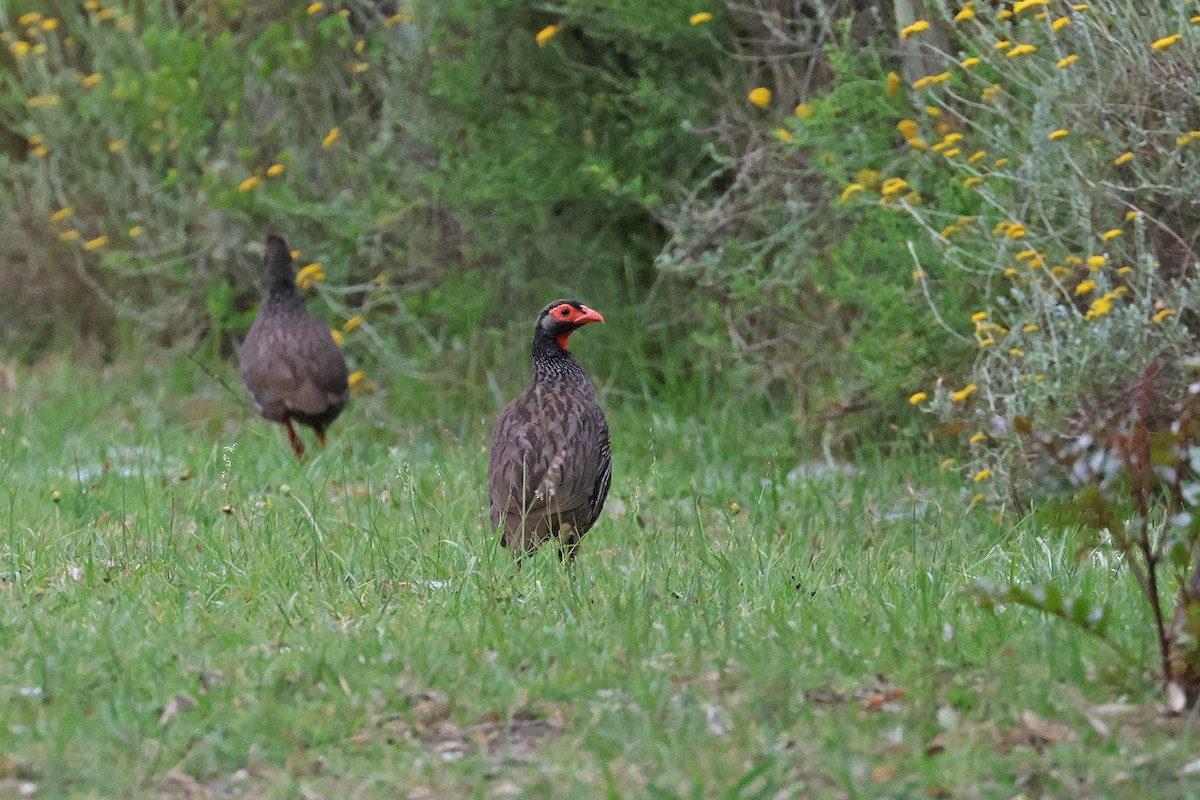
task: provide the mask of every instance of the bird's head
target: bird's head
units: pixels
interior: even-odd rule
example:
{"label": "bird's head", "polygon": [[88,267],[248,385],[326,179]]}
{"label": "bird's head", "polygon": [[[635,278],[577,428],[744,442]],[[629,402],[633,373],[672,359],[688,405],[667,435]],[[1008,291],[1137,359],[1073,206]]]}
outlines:
{"label": "bird's head", "polygon": [[564,350],[568,349],[567,341],[570,334],[589,322],[605,322],[601,314],[577,301],[561,299],[550,303],[542,310],[537,322],[537,331],[554,341]]}

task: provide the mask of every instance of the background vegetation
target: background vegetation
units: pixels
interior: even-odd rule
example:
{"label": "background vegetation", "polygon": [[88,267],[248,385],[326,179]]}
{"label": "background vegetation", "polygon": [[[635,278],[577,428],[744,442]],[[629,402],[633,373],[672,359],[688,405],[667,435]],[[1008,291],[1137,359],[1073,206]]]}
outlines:
{"label": "background vegetation", "polygon": [[[604,563],[679,601],[720,566],[710,627],[672,629],[662,653],[684,651],[683,638],[727,631],[731,615],[777,608],[788,590],[775,568],[824,553],[802,519],[837,527],[834,509],[772,506],[740,527],[755,474],[769,487],[806,487],[838,462],[885,463],[894,488],[869,501],[855,483],[833,480],[849,519],[889,519],[901,494],[917,498],[912,528],[879,530],[882,552],[941,565],[955,576],[934,593],[911,563],[876,574],[874,532],[821,585],[843,592],[856,568],[899,582],[860,582],[898,607],[924,602],[915,640],[896,644],[889,672],[916,648],[938,653],[932,626],[950,606],[971,626],[1020,604],[1070,623],[1070,657],[1051,666],[1095,693],[1165,689],[1176,711],[1200,694],[1200,431],[1195,260],[1200,134],[1200,12],[1189,2],[1122,3],[725,0],[722,4],[505,0],[149,3],[31,1],[0,4],[0,290],[11,430],[31,429],[55,457],[16,474],[23,487],[66,458],[82,498],[94,488],[82,465],[114,461],[97,426],[78,436],[33,420],[46,402],[71,420],[69,384],[94,380],[60,358],[97,370],[96,402],[187,425],[183,440],[144,421],[121,433],[195,458],[232,507],[257,509],[244,530],[309,529],[314,540],[235,553],[192,574],[192,597],[245,554],[244,593],[267,586],[264,615],[302,595],[332,627],[349,595],[316,601],[311,588],[333,574],[348,587],[367,572],[390,587],[359,603],[389,634],[418,618],[390,617],[394,583],[411,569],[439,587],[463,581],[452,603],[535,645],[545,630],[503,610],[533,589],[505,587],[469,537],[478,509],[461,494],[480,477],[446,450],[477,449],[497,408],[526,379],[525,344],[534,312],[553,296],[579,296],[609,319],[585,357],[639,471],[621,501],[621,539],[652,532],[645,551]],[[261,241],[277,231],[302,253],[311,300],[366,377],[340,455],[424,484],[402,516],[342,494],[359,479],[304,472],[315,487],[296,520],[273,518],[291,473],[234,491],[229,458],[198,443],[241,430],[211,393],[233,380],[228,358],[255,313]],[[122,560],[158,553],[127,591],[139,599],[188,566],[172,539],[76,540],[94,509],[49,515],[12,501],[4,577],[25,602],[84,563],[99,605]],[[667,777],[662,796],[791,783],[790,758],[758,760],[787,737],[769,721],[763,735],[698,784]],[[977,709],[980,726],[1025,724],[1039,753],[1078,732],[1040,727],[1042,708]],[[680,749],[638,761],[623,776],[589,772],[582,783],[636,796]],[[248,728],[189,764],[185,775],[225,776],[256,735]],[[515,721],[529,699],[516,690],[499,705],[483,691],[457,711],[460,729],[478,713]],[[963,709],[928,685],[911,717],[949,732]],[[402,710],[350,704],[353,714],[417,714],[423,692],[447,691],[432,661]],[[69,765],[66,741],[52,737],[15,742],[17,776],[52,749]],[[387,561],[377,532],[412,526],[410,562]],[[674,531],[689,589],[667,588],[664,530]],[[865,793],[861,762],[845,763],[841,782],[813,779],[833,795]],[[32,628],[11,637],[30,665],[57,654]],[[741,536],[760,548],[754,557],[687,540],[716,526],[722,542]],[[364,537],[326,547],[318,520],[324,511]],[[222,615],[180,620],[164,636],[208,636]],[[692,663],[691,679],[735,658],[732,639]],[[566,618],[578,619],[576,578],[548,590]],[[812,700],[769,659],[755,679]],[[622,584],[593,575],[602,606],[624,609]],[[746,633],[759,647],[796,638],[774,622]],[[222,522],[204,497],[183,502],[205,531]],[[963,521],[961,549],[942,550],[941,517]],[[970,672],[1000,645],[985,639],[957,664]],[[643,492],[669,452],[676,459],[661,493]],[[746,691],[733,704],[763,726],[754,709],[774,701]],[[895,795],[954,784],[927,772]],[[1053,692],[1052,679],[1013,672],[1009,682]],[[455,614],[435,612],[428,641],[447,636]],[[1012,652],[1022,665],[1048,646],[1036,636]],[[1069,794],[1102,778],[1081,760]],[[656,714],[677,724],[674,694],[659,694]],[[167,375],[159,386],[126,365],[139,360]],[[57,375],[59,391],[43,395],[27,379]],[[1107,743],[1111,726],[1091,713],[1088,726]],[[613,746],[584,736],[602,764]],[[1128,770],[1104,773],[1111,789],[1129,782]],[[980,774],[978,763],[962,762],[959,785]],[[18,436],[5,468],[29,456]],[[1099,667],[1107,651],[1121,653],[1112,675]],[[127,720],[112,714],[111,735],[128,736]],[[161,514],[141,486],[143,516]],[[1042,549],[1046,569],[1019,569]],[[242,701],[232,689],[213,718]],[[423,474],[417,454],[441,454]],[[406,717],[421,743],[437,741]],[[95,627],[85,602],[77,624]]]}

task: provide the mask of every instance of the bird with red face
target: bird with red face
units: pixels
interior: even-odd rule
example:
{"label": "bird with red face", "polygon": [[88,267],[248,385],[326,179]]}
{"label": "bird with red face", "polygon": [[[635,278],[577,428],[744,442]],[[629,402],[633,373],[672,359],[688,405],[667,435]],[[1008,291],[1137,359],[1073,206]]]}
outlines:
{"label": "bird with red face", "polygon": [[573,560],[578,543],[597,521],[611,484],[611,451],[609,427],[593,386],[577,357],[567,349],[569,336],[590,322],[605,322],[601,314],[574,300],[555,300],[542,310],[535,325],[532,346],[532,377],[525,389],[502,410],[494,428],[488,465],[488,487],[492,526],[500,531],[502,544],[519,556],[530,553],[549,540],[558,539],[560,559]]}

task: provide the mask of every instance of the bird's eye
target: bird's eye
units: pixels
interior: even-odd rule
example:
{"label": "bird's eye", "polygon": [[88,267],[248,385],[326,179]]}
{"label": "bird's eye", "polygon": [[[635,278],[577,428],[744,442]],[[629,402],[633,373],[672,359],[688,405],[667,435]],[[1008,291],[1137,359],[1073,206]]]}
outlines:
{"label": "bird's eye", "polygon": [[565,318],[570,315],[570,309],[566,307],[560,308],[560,315]]}

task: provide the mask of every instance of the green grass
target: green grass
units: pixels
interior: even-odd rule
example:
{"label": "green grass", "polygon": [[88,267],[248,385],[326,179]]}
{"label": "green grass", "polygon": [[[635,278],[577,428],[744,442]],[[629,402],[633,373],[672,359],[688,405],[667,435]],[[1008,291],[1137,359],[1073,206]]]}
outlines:
{"label": "green grass", "polygon": [[[0,511],[0,797],[36,787],[36,797],[619,798],[1192,797],[1200,781],[1176,776],[1196,751],[1191,718],[1167,719],[1156,709],[1148,618],[1123,570],[1077,567],[1072,536],[1027,520],[998,524],[931,460],[866,458],[850,475],[788,479],[800,461],[783,426],[766,418],[674,416],[610,396],[616,466],[608,509],[569,570],[549,550],[518,570],[487,529],[484,478],[490,407],[433,419],[428,405],[407,404],[402,390],[358,400],[333,428],[330,447],[301,465],[292,458],[281,429],[257,420],[211,376],[184,361],[155,371],[120,367],[94,372],[57,365],[19,372],[4,404],[0,473],[7,495]],[[978,578],[1012,578],[1089,590],[1113,604],[1112,635],[1147,660],[1122,667],[1102,641],[1024,609],[982,610],[967,592]]]}

